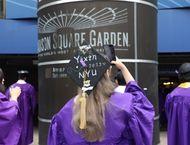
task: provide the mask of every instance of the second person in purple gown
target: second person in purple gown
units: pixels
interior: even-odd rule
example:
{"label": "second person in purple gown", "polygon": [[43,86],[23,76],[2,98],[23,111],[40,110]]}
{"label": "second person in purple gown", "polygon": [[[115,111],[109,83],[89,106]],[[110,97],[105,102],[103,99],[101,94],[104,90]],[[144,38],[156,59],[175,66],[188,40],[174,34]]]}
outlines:
{"label": "second person in purple gown", "polygon": [[179,80],[181,84],[170,93],[167,96],[165,104],[165,108],[168,121],[167,136],[168,134],[168,145],[190,145],[190,63],[185,63],[180,66],[178,76],[179,74]]}
{"label": "second person in purple gown", "polygon": [[[24,70],[20,70],[22,71],[18,71],[18,74],[19,78],[17,82],[10,86],[11,87],[16,87],[16,86],[20,87],[22,92],[18,99],[18,104],[21,112],[22,128],[21,136],[19,141],[19,145],[27,145],[32,143],[33,141],[33,117],[35,109],[36,103],[36,93],[34,87],[30,84],[26,82],[27,77],[29,72]],[[10,94],[10,90],[8,89],[6,93],[7,96],[11,95]]]}

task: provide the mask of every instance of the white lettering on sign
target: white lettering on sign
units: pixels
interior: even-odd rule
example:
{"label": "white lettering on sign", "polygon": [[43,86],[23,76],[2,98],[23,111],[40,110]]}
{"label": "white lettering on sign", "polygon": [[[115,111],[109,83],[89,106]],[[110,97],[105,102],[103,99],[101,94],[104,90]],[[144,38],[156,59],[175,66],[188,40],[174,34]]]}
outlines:
{"label": "white lettering on sign", "polygon": [[45,51],[43,52],[50,50],[51,50],[51,37],[44,37],[38,40],[38,52],[42,52]]}
{"label": "white lettering on sign", "polygon": [[[38,51],[39,53],[53,50],[62,50],[66,49],[75,48],[77,47],[85,41],[89,41],[90,45],[93,47],[102,47],[103,45],[110,44],[114,45],[116,47],[127,48],[130,46],[129,43],[129,36],[128,32],[98,32],[94,30],[91,30],[88,35],[84,32],[76,33],[71,33],[67,34],[67,33],[58,34],[54,33],[54,34],[47,37],[47,36],[42,37],[38,42]],[[85,39],[87,35],[89,36],[89,40],[87,40]]]}

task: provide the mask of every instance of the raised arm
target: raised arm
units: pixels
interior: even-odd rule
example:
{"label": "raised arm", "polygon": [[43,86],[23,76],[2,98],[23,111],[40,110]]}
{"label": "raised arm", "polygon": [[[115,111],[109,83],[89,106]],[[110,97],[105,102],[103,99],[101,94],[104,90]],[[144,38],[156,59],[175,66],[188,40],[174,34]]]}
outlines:
{"label": "raised arm", "polygon": [[125,65],[118,59],[115,61],[110,62],[113,64],[115,64],[116,67],[121,70],[122,73],[126,83],[127,84],[131,81],[135,81],[133,77]]}

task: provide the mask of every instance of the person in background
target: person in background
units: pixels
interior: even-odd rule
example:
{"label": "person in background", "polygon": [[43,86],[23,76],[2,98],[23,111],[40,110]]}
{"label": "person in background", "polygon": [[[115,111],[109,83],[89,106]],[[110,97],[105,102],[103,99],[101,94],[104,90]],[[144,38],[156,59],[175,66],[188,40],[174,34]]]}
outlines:
{"label": "person in background", "polygon": [[[120,69],[124,77],[126,85],[125,93],[114,92],[116,85],[111,81],[110,77],[111,69],[107,68],[106,72],[103,72],[101,78],[97,83],[90,94],[84,94],[84,86],[79,90],[77,95],[69,101],[66,104],[53,118],[50,126],[48,138],[48,145],[87,145],[92,143],[94,145],[138,145],[152,145],[153,126],[154,110],[152,105],[144,94],[142,90],[137,84],[127,68],[121,61],[117,60],[111,62],[119,69]],[[87,78],[90,79],[84,82],[85,86],[89,86],[89,82],[95,81],[97,78]],[[83,66],[88,67],[82,60],[81,62]],[[78,65],[73,65],[74,70],[76,73],[76,67]]]}
{"label": "person in background", "polygon": [[4,96],[5,91],[4,80],[4,75],[2,70],[0,67],[0,145],[18,145],[19,140],[21,133],[22,128],[21,123],[21,118],[18,104],[17,99],[19,96],[21,92],[21,90],[19,87],[11,88],[10,89],[10,99],[9,101],[5,95]]}
{"label": "person in background", "polygon": [[190,145],[190,117],[189,119],[190,113],[190,63],[183,63],[179,68],[178,73],[178,77],[181,84],[170,93],[167,96],[165,104],[166,115],[168,120],[168,126],[167,130],[168,140],[168,145]]}
{"label": "person in background", "polygon": [[22,129],[21,136],[19,141],[19,145],[27,145],[32,143],[33,141],[33,117],[36,105],[36,93],[34,87],[30,84],[26,82],[26,80],[28,76],[29,72],[25,70],[21,70],[19,71],[18,72],[18,81],[12,85],[10,87],[6,92],[6,95],[9,96],[10,96],[10,89],[11,87],[15,87],[17,86],[21,88],[21,92],[22,91],[18,100],[18,104],[21,112],[22,122]]}

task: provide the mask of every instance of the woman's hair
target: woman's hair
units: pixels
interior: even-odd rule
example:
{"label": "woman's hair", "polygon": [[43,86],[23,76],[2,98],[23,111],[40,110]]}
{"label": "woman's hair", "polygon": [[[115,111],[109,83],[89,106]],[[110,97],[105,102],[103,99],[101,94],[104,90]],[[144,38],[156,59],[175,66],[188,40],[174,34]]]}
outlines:
{"label": "woman's hair", "polygon": [[0,69],[0,92],[3,93],[5,92],[5,87],[2,83],[2,82],[4,78],[4,74],[1,68]]}
{"label": "woman's hair", "polygon": [[88,141],[92,142],[96,141],[100,141],[103,140],[104,136],[105,124],[105,114],[104,116],[105,110],[105,106],[108,101],[109,97],[110,97],[112,92],[114,91],[115,85],[111,80],[107,74],[105,73],[101,80],[99,81],[97,85],[93,90],[89,96],[87,96],[86,105],[86,128],[81,130],[79,127],[80,125],[80,112],[81,112],[80,108],[80,104],[79,100],[81,95],[82,97],[82,92],[83,91],[79,90],[78,95],[79,96],[76,101],[73,108],[73,113],[72,124],[74,128],[74,129],[77,133],[81,133],[84,138]]}

